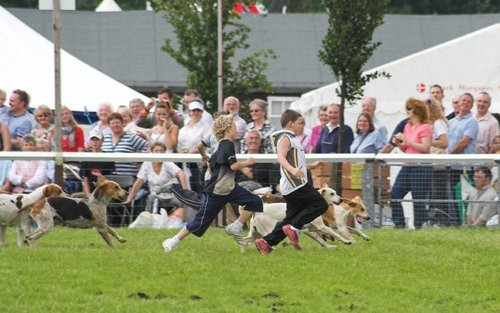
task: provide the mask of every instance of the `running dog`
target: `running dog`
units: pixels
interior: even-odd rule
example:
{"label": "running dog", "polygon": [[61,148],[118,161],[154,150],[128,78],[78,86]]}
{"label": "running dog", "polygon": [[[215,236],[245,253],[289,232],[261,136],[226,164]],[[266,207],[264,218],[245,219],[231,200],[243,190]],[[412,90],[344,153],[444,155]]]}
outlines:
{"label": "running dog", "polygon": [[[342,198],[337,195],[336,191],[324,185],[319,191],[329,205],[328,210],[322,215],[303,227],[302,232],[318,242],[321,246],[334,249],[336,246],[327,243],[323,238],[324,236],[338,240],[345,244],[351,244],[352,240],[347,239],[333,230],[331,227],[327,226],[323,220],[324,215],[331,215],[330,219],[336,220],[333,213],[334,207],[341,205]],[[243,253],[248,245],[253,245],[256,239],[263,237],[272,231],[277,223],[284,219],[286,211],[286,203],[265,203],[263,212],[254,214],[250,221],[249,234],[244,238],[235,238],[241,247]]]}
{"label": "running dog", "polygon": [[97,231],[111,248],[115,247],[109,235],[113,236],[121,243],[125,243],[126,239],[122,237],[111,227],[106,222],[107,217],[106,210],[109,203],[113,198],[123,201],[126,199],[126,192],[115,182],[106,179],[99,174],[95,190],[88,199],[82,198],[54,197],[39,201],[35,204],[31,210],[30,215],[38,224],[38,228],[24,239],[29,246],[34,245],[35,241],[53,228],[55,220],[67,226],[77,228],[90,228],[95,227]]}
{"label": "running dog", "polygon": [[[348,219],[352,216],[360,225],[364,221],[370,220],[371,218],[367,212],[366,208],[360,197],[358,196],[350,200],[344,198],[342,202],[339,205],[329,206],[328,210],[322,216],[324,223],[329,226],[338,230],[342,237],[353,243],[356,242],[351,234],[355,234],[361,237],[368,242],[371,238],[359,229],[350,227],[348,225]],[[309,237],[318,236],[317,232],[312,234],[305,232]],[[324,238],[313,238],[318,241]]]}
{"label": "running dog", "polygon": [[26,210],[30,208],[32,205],[41,200],[48,197],[61,195],[63,191],[57,184],[47,184],[36,189],[28,194],[14,194],[0,193],[0,246],[3,246],[5,239],[5,235],[7,228],[12,222],[17,221],[18,246],[23,246],[25,236],[29,233],[30,221],[29,216]]}

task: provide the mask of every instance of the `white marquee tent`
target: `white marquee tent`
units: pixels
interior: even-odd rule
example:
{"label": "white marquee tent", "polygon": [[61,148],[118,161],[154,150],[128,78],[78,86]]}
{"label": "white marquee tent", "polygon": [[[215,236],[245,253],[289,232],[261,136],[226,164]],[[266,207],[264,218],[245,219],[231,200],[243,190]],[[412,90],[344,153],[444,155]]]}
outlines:
{"label": "white marquee tent", "polygon": [[[496,24],[477,31],[381,66],[370,71],[386,71],[392,75],[391,79],[382,78],[369,82],[364,89],[364,96],[374,96],[377,100],[377,117],[386,124],[390,134],[398,122],[406,116],[404,109],[404,103],[407,98],[412,97],[423,99],[427,98],[429,93],[429,87],[434,84],[438,84],[443,87],[445,95],[444,104],[447,110],[451,112],[451,104],[452,98],[465,92],[469,92],[475,96],[481,91],[487,91],[492,97],[492,105],[490,109],[493,112],[500,112],[500,24]],[[292,103],[291,107],[301,111],[306,118],[308,125],[313,125],[317,123],[317,109],[320,105],[340,101],[335,92],[339,83],[334,83],[303,94],[296,102]],[[355,126],[357,116],[361,110],[360,104],[345,109],[345,121],[351,127]]]}
{"label": "white marquee tent", "polygon": [[[0,89],[7,91],[7,98],[14,89],[21,89],[27,91],[31,98],[30,107],[35,107],[43,103],[54,109],[55,98],[54,83],[54,48],[53,44],[0,6],[0,40],[2,49],[0,51]],[[116,107],[120,105],[127,105],[132,98],[140,98],[146,101],[147,97],[124,85],[74,57],[65,51],[61,49],[62,104],[68,106],[75,112],[95,112],[100,102],[109,101]]]}

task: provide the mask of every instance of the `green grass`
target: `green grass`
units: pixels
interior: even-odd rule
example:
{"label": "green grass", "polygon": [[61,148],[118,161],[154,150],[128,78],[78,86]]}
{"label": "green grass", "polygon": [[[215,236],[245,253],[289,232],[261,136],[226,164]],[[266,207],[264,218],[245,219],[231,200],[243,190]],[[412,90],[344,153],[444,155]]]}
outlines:
{"label": "green grass", "polygon": [[174,234],[173,230],[140,230],[118,229],[129,241],[123,245],[117,244],[116,250],[108,249],[95,231],[57,228],[38,241],[38,246],[33,249],[16,247],[15,229],[9,228],[6,247],[0,248],[0,312],[268,312],[500,312],[500,230],[489,231],[484,229],[427,229],[411,231],[387,229],[366,231],[373,239],[369,242],[359,241],[351,246],[339,246],[336,251],[324,249],[305,236],[302,237],[303,250],[299,253],[292,248],[279,248],[265,258],[252,248],[242,255],[234,241],[226,235],[222,229],[212,228],[200,239],[189,235],[172,254],[165,254],[160,247],[163,239]]}

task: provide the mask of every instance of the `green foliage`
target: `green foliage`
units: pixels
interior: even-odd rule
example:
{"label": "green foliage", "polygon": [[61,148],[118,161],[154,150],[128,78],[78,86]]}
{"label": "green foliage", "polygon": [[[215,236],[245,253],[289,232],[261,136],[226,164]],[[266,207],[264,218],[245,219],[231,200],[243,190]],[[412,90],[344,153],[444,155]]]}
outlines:
{"label": "green foliage", "polygon": [[373,34],[376,28],[383,23],[384,11],[387,0],[323,0],[328,13],[329,19],[329,26],[328,31],[325,37],[322,41],[322,49],[319,53],[319,58],[332,69],[332,72],[340,83],[340,88],[337,92],[338,96],[350,104],[362,97],[362,89],[365,84],[371,80],[381,76],[388,76],[388,74],[381,72],[373,72],[367,75],[362,74],[363,67],[376,49],[381,43],[372,41]]}
{"label": "green foliage", "polygon": [[[175,41],[170,38],[166,38],[162,49],[189,71],[187,87],[199,90],[205,100],[213,104],[217,103],[217,0],[155,0],[155,9],[163,12],[165,20],[174,27],[174,31],[177,37]],[[243,57],[235,68],[232,62],[238,51],[243,51],[249,48],[248,39],[250,28],[238,22],[240,18],[232,9],[235,0],[223,1],[224,9],[223,15],[224,33],[223,37],[224,45],[224,63],[223,67],[224,83],[224,94],[229,95],[245,95],[252,89],[261,89],[267,92],[271,92],[271,85],[264,74],[269,64],[264,59],[273,59],[277,57],[272,50],[261,50],[251,55]],[[217,109],[217,105],[212,105],[211,112]]]}
{"label": "green foliage", "polygon": [[[367,74],[362,73],[363,67],[376,49],[381,43],[372,41],[373,33],[376,27],[383,23],[384,11],[387,0],[324,0],[323,2],[327,11],[329,24],[327,33],[322,41],[322,49],[319,53],[319,58],[330,67],[340,86],[336,91],[341,100],[340,105],[340,125],[344,126],[344,110],[346,103],[351,104],[362,97],[364,85],[371,80],[381,76],[390,77],[386,72],[374,72]],[[344,142],[344,129],[342,128],[338,137],[338,152],[341,152]],[[338,182],[338,188],[342,188],[341,183],[341,175],[339,171],[334,179]]]}
{"label": "green foliage", "polygon": [[352,245],[339,245],[336,251],[322,248],[306,236],[301,236],[303,249],[300,253],[291,248],[279,247],[267,257],[260,256],[253,247],[242,255],[237,245],[222,229],[210,228],[202,238],[188,236],[171,255],[162,251],[161,242],[174,234],[176,230],[118,229],[119,233],[129,240],[123,245],[117,243],[116,249],[109,249],[94,229],[83,230],[57,227],[40,239],[35,249],[17,248],[15,228],[8,229],[6,246],[0,248],[0,283],[2,290],[0,297],[0,309],[1,313],[38,312],[244,312],[252,313],[261,312],[361,312],[366,313],[405,312],[426,313],[430,312],[453,313],[500,312],[500,301],[498,283],[498,256],[500,252],[500,229],[489,231],[485,229],[424,229],[417,231],[382,229],[365,230],[373,239],[369,242],[359,241]]}

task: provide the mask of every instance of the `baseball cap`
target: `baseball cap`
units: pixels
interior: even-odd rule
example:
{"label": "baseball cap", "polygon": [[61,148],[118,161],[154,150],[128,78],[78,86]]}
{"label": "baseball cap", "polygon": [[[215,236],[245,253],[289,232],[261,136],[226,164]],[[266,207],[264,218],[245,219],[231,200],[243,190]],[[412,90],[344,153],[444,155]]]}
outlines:
{"label": "baseball cap", "polygon": [[98,130],[92,130],[90,133],[89,139],[96,138],[100,140],[102,140],[103,139],[102,132]]}
{"label": "baseball cap", "polygon": [[198,109],[203,111],[204,109],[202,102],[198,100],[194,100],[189,103],[189,110],[191,110]]}

